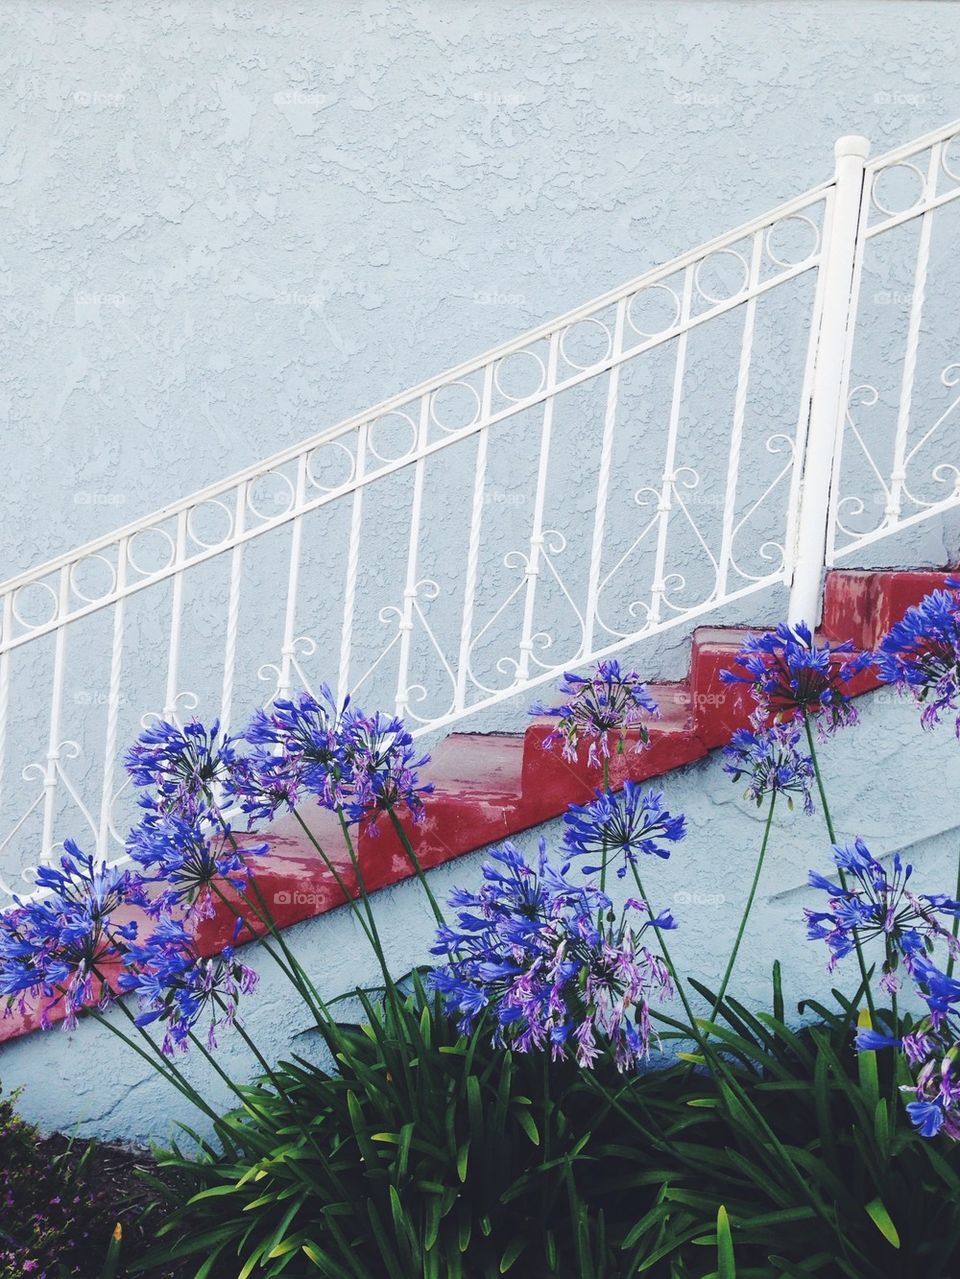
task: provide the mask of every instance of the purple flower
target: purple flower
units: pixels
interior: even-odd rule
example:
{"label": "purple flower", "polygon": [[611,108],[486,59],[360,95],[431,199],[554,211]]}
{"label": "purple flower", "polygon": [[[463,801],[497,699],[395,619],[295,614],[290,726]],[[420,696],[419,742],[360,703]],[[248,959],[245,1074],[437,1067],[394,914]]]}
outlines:
{"label": "purple flower", "polygon": [[807,716],[815,719],[821,734],[857,721],[857,715],[844,686],[853,675],[869,664],[869,654],[860,654],[841,662],[837,660],[840,655],[853,653],[852,644],[814,643],[810,629],[802,623],[792,626],[782,622],[774,631],[748,637],[735,661],[744,673],[721,671],[723,682],[748,684],[761,713],[777,720],[790,720]]}
{"label": "purple flower", "polygon": [[829,893],[828,911],[805,910],[809,939],[826,941],[831,953],[829,969],[855,948],[857,939],[885,938],[890,953],[884,963],[882,985],[889,991],[897,990],[898,983],[895,970],[901,958],[908,973],[915,974],[924,961],[925,946],[936,938],[942,939],[952,951],[960,950],[955,939],[937,918],[938,914],[954,916],[960,913],[960,904],[946,897],[917,895],[907,888],[913,868],[904,864],[897,853],[893,858],[891,875],[869,851],[861,838],[848,846],[834,846],[834,856],[837,867],[844,873],[845,883],[836,883],[815,872],[810,872],[809,881],[812,886]]}
{"label": "purple flower", "polygon": [[59,867],[41,867],[36,876],[38,895],[26,903],[15,897],[15,906],[0,917],[0,993],[25,1013],[28,995],[48,999],[40,1019],[45,1027],[53,1010],[62,999],[67,1029],[75,1027],[78,1012],[89,1002],[106,1003],[112,995],[103,975],[103,965],[115,960],[136,937],[136,923],[120,923],[113,917],[123,905],[144,905],[145,898],[140,879],[83,853],[72,840],[66,840]]}
{"label": "purple flower", "polygon": [[161,721],[144,731],[125,756],[125,765],[135,785],[154,788],[155,795],[144,800],[144,807],[171,816],[191,818],[208,805],[214,786],[227,777],[236,756],[233,738],[219,735],[219,723],[215,722],[208,731],[199,721],[192,721],[182,729],[166,721]]}
{"label": "purple flower", "polygon": [[600,1053],[609,1053],[619,1071],[636,1066],[650,1050],[649,998],[673,993],[665,963],[640,943],[641,934],[653,924],[648,918],[635,926],[628,921],[627,909],[649,914],[644,903],[629,903],[619,924],[609,920],[601,930],[596,921],[598,910],[609,911],[610,900],[593,887],[572,885],[566,878],[567,866],[552,868],[541,840],[538,868],[531,867],[512,844],[503,845],[483,868],[484,883],[476,894],[459,890],[450,899],[459,910],[457,927],[443,925],[432,953],[451,956],[451,963],[431,974],[431,985],[442,993],[449,1011],[457,1015],[460,1029],[468,1034],[484,1012],[493,1022],[493,1042],[521,1052],[549,1050],[555,1060],[571,1055],[583,1068],[591,1068]]}
{"label": "purple flower", "polygon": [[279,811],[291,811],[297,807],[302,785],[298,768],[292,766],[289,760],[283,756],[272,755],[264,750],[255,750],[251,755],[238,757],[224,782],[223,793],[225,802],[237,805],[245,815],[251,830],[258,821],[272,821]]}
{"label": "purple flower", "polygon": [[161,891],[149,902],[148,911],[155,916],[181,906],[189,907],[187,911],[207,918],[213,914],[213,898],[217,884],[223,880],[239,891],[245,890],[252,872],[245,859],[266,855],[270,847],[265,843],[240,847],[236,842],[229,826],[223,819],[205,820],[198,816],[188,820],[176,816],[149,814],[129,834],[126,847],[132,859],[143,869],[143,882],[161,885]]}
{"label": "purple flower", "polygon": [[278,699],[267,709],[258,710],[242,737],[262,749],[251,754],[247,767],[248,779],[252,784],[249,798],[253,798],[256,783],[260,783],[263,792],[286,794],[295,799],[299,792],[312,793],[323,805],[334,809],[342,803],[344,790],[350,779],[349,763],[345,756],[343,741],[343,724],[347,703],[338,708],[328,687],[323,685],[318,698],[306,692],[300,692],[290,699]]}
{"label": "purple flower", "polygon": [[[880,679],[911,695],[922,708],[921,722],[926,729],[938,724],[944,712],[957,712],[956,733],[960,738],[960,589],[933,591],[915,607],[911,607],[882,640],[875,659]],[[960,582],[947,578],[949,587],[957,588]]]}
{"label": "purple flower", "polygon": [[422,796],[433,792],[432,783],[420,784],[417,771],[429,762],[429,755],[417,756],[411,736],[400,719],[378,713],[370,718],[358,712],[349,716],[342,736],[344,757],[349,761],[350,792],[346,802],[346,812],[352,821],[369,820],[371,833],[375,833],[377,818],[386,811],[407,808],[417,822],[422,819],[424,808]]}
{"label": "purple flower", "polygon": [[609,734],[619,734],[621,745],[627,733],[635,730],[638,734],[637,750],[648,743],[649,736],[646,720],[659,718],[659,708],[635,672],[622,673],[616,659],[599,662],[594,674],[588,678],[566,672],[559,691],[570,699],[556,708],[531,707],[531,714],[552,716],[558,719],[557,728],[544,739],[544,747],[548,749],[556,743],[562,743],[562,755],[573,763],[577,758],[582,741],[589,742],[588,760],[592,765],[609,756]]}
{"label": "purple flower", "polygon": [[746,776],[748,780],[747,795],[760,806],[765,795],[786,794],[788,806],[792,808],[794,794],[801,796],[806,814],[813,812],[811,789],[814,773],[811,757],[801,746],[803,728],[795,721],[764,726],[762,711],[752,716],[753,730],[740,729],[735,731],[728,746],[724,750],[724,770],[732,776],[735,782]]}
{"label": "purple flower", "polygon": [[592,874],[614,861],[620,861],[617,872],[620,879],[625,876],[628,864],[636,864],[638,855],[653,855],[665,859],[671,854],[665,843],[679,841],[686,835],[684,815],[673,816],[664,808],[662,792],[651,789],[644,794],[640,785],[627,780],[620,794],[598,791],[596,799],[585,806],[570,805],[565,815],[564,843],[570,854],[600,858],[600,864],[582,867],[584,874]]}
{"label": "purple flower", "polygon": [[258,981],[257,974],[237,959],[231,946],[212,958],[203,958],[195,950],[192,939],[181,923],[167,916],[142,946],[131,947],[126,958],[129,970],[120,976],[119,985],[124,992],[138,995],[146,1009],[136,1020],[141,1027],[160,1020],[165,1028],[162,1050],[166,1055],[187,1051],[189,1038],[201,1017],[208,1016],[207,1045],[214,1048],[217,1028],[233,1024],[241,995],[252,993]]}

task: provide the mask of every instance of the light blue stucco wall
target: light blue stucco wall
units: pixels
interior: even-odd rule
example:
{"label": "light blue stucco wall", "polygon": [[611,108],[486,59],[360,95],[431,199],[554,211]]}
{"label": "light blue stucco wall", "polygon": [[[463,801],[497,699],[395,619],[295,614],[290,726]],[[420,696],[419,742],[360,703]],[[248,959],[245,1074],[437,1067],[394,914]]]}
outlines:
{"label": "light blue stucco wall", "polygon": [[[960,5],[867,0],[717,3],[617,0],[591,5],[507,0],[224,5],[121,2],[109,5],[20,3],[0,9],[0,309],[0,456],[4,478],[0,579],[187,494],[637,275],[830,177],[836,136],[861,130],[878,153],[960,115]],[[0,821],[0,876],[35,863],[48,717],[56,701],[67,781],[56,789],[55,839],[97,837],[110,711],[120,748],[167,704],[172,591],[168,580],[128,600],[118,692],[110,683],[114,614],[100,610],[67,630],[62,697],[51,696],[56,660],[52,635],[14,652]],[[674,464],[681,477],[666,540],[667,617],[709,598],[717,581],[704,544],[717,556],[745,307],[706,322],[689,336]],[[776,572],[789,482],[781,473],[798,426],[815,273],[807,271],[759,301],[737,489],[735,559],[748,576]],[[672,341],[621,368],[600,574],[615,573],[599,598],[600,640],[637,631],[657,573],[655,512],[663,476],[678,342]],[[467,696],[508,689],[519,652],[545,409],[535,405],[490,431]],[[556,398],[544,517],[553,564],[541,563],[532,620],[536,658],[564,667],[575,659],[583,634],[571,603],[584,614],[608,383],[598,376]],[[413,620],[409,670],[412,709],[429,722],[450,709],[459,654],[476,436],[434,455],[426,467],[416,575],[438,584]],[[392,706],[398,683],[397,608],[404,603],[414,468],[409,466],[365,490],[349,680],[366,705]],[[877,405],[857,410],[858,425],[889,476],[919,223],[913,220],[870,249],[851,382],[877,386]],[[291,524],[244,548],[232,723],[273,692],[284,639]],[[315,643],[295,679],[336,681],[345,606],[351,499],[343,497],[305,518],[294,633]],[[959,200],[937,213],[911,420],[912,445],[956,398],[939,373],[955,357]],[[224,554],[184,575],[177,693],[190,692],[205,719],[221,709],[232,557]],[[846,562],[944,565],[960,555],[956,513]],[[925,500],[943,496],[952,472],[930,479],[935,462],[960,462],[957,409],[911,461],[910,482]],[[652,678],[686,673],[689,622],[626,656]],[[882,518],[885,494],[851,436],[844,456],[850,493],[864,492],[866,529]],[[783,589],[712,613],[709,622],[773,622],[784,613]],[[470,720],[473,728],[514,729],[532,698],[529,691]],[[94,597],[108,589],[110,564],[87,562],[72,585]],[[190,532],[222,538],[224,511],[207,507]],[[255,496],[268,514],[286,490],[275,475]],[[162,542],[137,543],[138,564],[161,563]],[[133,805],[114,808],[114,833],[121,839]]]}
{"label": "light blue stucco wall", "polygon": [[[960,836],[953,797],[960,785],[960,749],[950,725],[923,734],[914,708],[886,689],[859,700],[862,723],[830,740],[823,752],[826,783],[839,839],[862,835],[877,856],[901,849],[916,867],[912,886],[919,892],[953,892]],[[666,862],[654,859],[644,867],[644,885],[656,909],[670,906],[679,925],[668,941],[679,971],[716,987],[743,910],[762,833],[763,817],[723,771],[719,753],[660,779],[670,811],[686,813],[689,833]],[[38,1033],[0,1047],[0,1078],[6,1088],[24,1085],[20,1108],[41,1126],[136,1141],[165,1140],[177,1118],[196,1126],[198,1116],[136,1056],[95,1023],[83,1022],[75,1032]],[[828,1002],[832,985],[853,993],[855,962],[851,959],[830,977],[826,971],[827,947],[805,941],[802,907],[824,904],[824,896],[804,887],[808,868],[830,871],[829,850],[820,813],[808,817],[783,807],[777,818],[759,890],[731,990],[751,1006],[770,1008],[770,972],[775,958],[782,962],[785,999],[794,1022],[798,1000],[816,996]],[[287,936],[326,1000],[378,978],[375,960],[350,911],[344,908],[288,930]],[[293,1052],[323,1060],[309,1017],[263,953],[248,947],[245,953],[263,978],[257,991],[244,1004],[245,1022],[261,1049],[275,1059]],[[427,961],[434,921],[418,885],[408,882],[373,896],[385,951],[396,976]],[[430,873],[431,886],[442,902],[454,885],[477,885],[484,854],[477,852]],[[253,1063],[235,1035],[221,1035],[220,1060],[238,1079],[254,1074]],[[517,838],[516,843],[534,857],[540,833],[558,849],[563,822],[557,820]],[[229,1096],[200,1059],[189,1059],[190,1069],[209,1095],[226,1105]],[[629,888],[618,882],[612,891],[626,897]],[[349,1021],[350,1003],[340,1006]]]}
{"label": "light blue stucco wall", "polygon": [[[697,0],[439,0],[298,4],[22,3],[0,8],[0,345],[1,579],[155,509],[623,282],[830,176],[835,137],[861,131],[878,153],[960,116],[960,4],[814,0],[701,3]],[[140,1063],[119,1067],[111,1042],[86,1025],[73,1036],[33,1037],[2,1051],[4,1082],[57,1081],[29,1088],[23,1105],[47,1125],[142,1137],[166,1133],[171,1101],[154,1083],[133,1089]],[[750,868],[742,807],[712,761],[669,779],[694,833],[663,874],[665,893],[726,899],[684,925],[687,951],[714,977]],[[65,768],[96,821],[111,624],[104,613],[73,635],[66,665],[62,732],[89,748]],[[882,776],[869,793],[881,846],[918,841],[923,859],[952,856],[927,754],[899,759],[895,727],[911,718],[887,707],[874,745],[906,781],[895,800]],[[528,540],[538,420],[492,455],[489,519],[498,526],[480,581],[488,613],[511,585],[502,554]],[[568,532],[572,574],[582,576],[594,494],[596,404],[574,397],[558,416],[554,522]],[[896,263],[876,262],[865,283],[867,349],[857,351],[854,379],[878,378],[887,430],[899,381],[911,243]],[[122,746],[163,699],[169,599],[143,594],[130,604],[118,740]],[[37,645],[36,664],[16,671],[0,839],[36,799],[38,778],[20,779],[22,763],[43,755],[52,646]],[[245,563],[257,604],[240,618],[237,711],[240,719],[263,692],[256,670],[277,658],[283,615],[284,548],[269,547]],[[751,422],[759,433],[796,417],[783,372],[802,366],[805,316],[799,284],[762,332]],[[225,577],[210,569],[188,585],[183,679],[209,718],[218,705]],[[359,631],[374,636],[377,608],[396,601],[406,547],[394,529],[410,498],[400,481],[373,503]],[[303,628],[321,640],[311,677],[327,677],[340,622],[324,596],[342,560],[342,517],[308,531]],[[765,903],[749,968],[758,992],[798,905],[811,828],[793,823],[771,867],[786,896]],[[733,363],[720,364],[722,341],[694,350],[690,462],[717,455],[728,430]],[[622,383],[627,419],[658,433],[649,454],[639,427],[616,473],[622,510],[637,515],[631,490],[659,474],[663,369]],[[914,405],[918,428],[944,407],[933,356],[955,358],[955,284],[943,273],[927,315],[932,354]],[[331,995],[354,980],[360,941],[340,914],[298,930]],[[444,563],[448,531],[462,532],[472,461],[465,455],[432,507],[432,572],[463,578],[460,563]],[[406,885],[379,901],[399,968],[422,959],[429,920]],[[957,528],[932,525],[876,562],[946,563],[960,550]],[[283,993],[266,975],[254,1018],[279,1051],[299,1024]],[[635,660],[649,677],[684,674],[688,627]],[[782,594],[729,609],[722,620],[773,621],[782,613]],[[5,856],[26,866],[35,862],[40,810],[36,808]],[[58,834],[89,835],[83,812],[64,789]],[[769,456],[758,443],[745,475],[762,488]],[[442,884],[477,873],[478,857],[436,874]],[[933,261],[957,263],[951,240],[937,233]],[[797,927],[797,966],[821,974]],[[844,779],[861,788],[860,764],[848,743]],[[506,707],[495,726],[519,727],[525,702]],[[610,547],[631,533],[612,507]],[[697,545],[680,547],[680,567],[697,567]],[[441,640],[457,635],[456,618],[439,618]],[[716,515],[715,495],[697,513]]]}
{"label": "light blue stucco wall", "polygon": [[0,579],[11,575],[242,467],[592,297],[830,176],[835,137],[863,131],[879,152],[960,115],[960,5],[872,0],[604,0],[378,0],[221,4],[126,0],[106,5],[20,1],[0,11],[0,305],[3,317],[0,401],[5,496]]}

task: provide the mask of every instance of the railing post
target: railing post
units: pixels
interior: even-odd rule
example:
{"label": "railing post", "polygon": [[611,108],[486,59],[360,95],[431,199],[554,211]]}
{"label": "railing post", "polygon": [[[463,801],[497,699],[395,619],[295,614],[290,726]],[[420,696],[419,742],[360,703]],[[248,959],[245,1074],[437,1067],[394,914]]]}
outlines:
{"label": "railing post", "polygon": [[803,454],[799,503],[795,527],[794,559],[789,609],[790,622],[803,620],[813,625],[818,619],[828,531],[827,524],[834,459],[844,419],[843,392],[847,329],[854,319],[852,311],[852,285],[860,215],[865,163],[870,143],[864,136],[842,136],[835,144],[835,184],[831,215],[825,234],[820,270],[823,274],[821,311],[813,371],[809,422]]}

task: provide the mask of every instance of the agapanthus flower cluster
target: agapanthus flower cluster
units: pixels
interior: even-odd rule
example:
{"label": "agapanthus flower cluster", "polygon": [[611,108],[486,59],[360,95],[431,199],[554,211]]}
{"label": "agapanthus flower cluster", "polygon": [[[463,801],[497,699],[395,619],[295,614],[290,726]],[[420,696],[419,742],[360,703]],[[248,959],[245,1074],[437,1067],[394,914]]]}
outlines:
{"label": "agapanthus flower cluster", "polygon": [[36,877],[37,895],[26,901],[14,898],[14,907],[0,916],[0,997],[7,996],[7,1010],[15,1005],[22,1014],[27,1008],[27,998],[46,1001],[41,1011],[41,1024],[47,1027],[53,1012],[61,1003],[67,1027],[74,1028],[78,1012],[89,1002],[106,1003],[111,997],[103,967],[115,961],[136,935],[136,923],[118,918],[118,913],[124,906],[143,905],[143,889],[137,877],[84,854],[73,841],[67,840],[58,867],[40,867]]}
{"label": "agapanthus flower cluster", "polygon": [[747,778],[747,796],[760,806],[766,796],[784,795],[791,809],[795,796],[802,798],[804,810],[808,814],[813,811],[811,791],[814,779],[813,761],[802,744],[803,729],[796,720],[766,724],[764,714],[758,710],[751,719],[752,729],[739,729],[735,731],[728,746],[724,750],[724,769],[736,782]]}
{"label": "agapanthus flower cluster", "polygon": [[557,719],[557,726],[544,740],[545,749],[561,743],[563,756],[571,762],[576,760],[582,743],[588,743],[588,761],[593,765],[610,756],[610,736],[617,736],[621,745],[629,732],[637,733],[636,749],[641,749],[649,740],[647,720],[659,718],[659,709],[636,672],[622,672],[616,659],[599,662],[594,674],[588,677],[566,672],[559,692],[569,699],[557,707],[534,706],[530,714],[551,716]]}
{"label": "agapanthus flower cluster", "polygon": [[732,670],[721,672],[721,680],[748,685],[762,714],[777,721],[808,717],[815,721],[820,734],[824,735],[858,719],[845,687],[852,676],[869,664],[870,654],[855,654],[850,642],[834,645],[827,642],[815,643],[810,629],[802,622],[792,626],[782,622],[774,631],[748,637],[735,661],[742,673]]}
{"label": "agapanthus flower cluster", "polygon": [[880,679],[910,694],[922,708],[921,723],[927,729],[938,723],[945,712],[956,713],[955,731],[960,738],[960,588],[960,581],[947,579],[949,589],[933,591],[918,606],[908,609],[901,621],[894,625],[881,642],[875,660]]}
{"label": "agapanthus flower cluster", "polygon": [[191,935],[182,924],[166,916],[143,944],[130,947],[124,960],[129,970],[120,976],[118,984],[123,992],[137,994],[146,1009],[135,1019],[142,1027],[158,1021],[165,1027],[161,1049],[166,1055],[187,1051],[190,1038],[202,1016],[207,1019],[207,1046],[215,1048],[217,1028],[233,1025],[240,996],[252,993],[258,981],[257,973],[237,959],[232,947],[227,947],[217,956],[203,957],[197,952]]}
{"label": "agapanthus flower cluster", "polygon": [[[344,726],[349,701],[338,707],[329,688],[322,684],[318,697],[302,690],[289,699],[278,699],[267,708],[258,709],[242,737],[256,748],[248,758],[247,779],[250,783],[248,800],[258,801],[262,776],[268,793],[287,792],[293,807],[301,793],[310,793],[331,809],[344,802],[344,786],[349,770],[345,757]],[[232,779],[242,803],[244,776]]]}
{"label": "agapanthus flower cluster", "polygon": [[189,915],[208,918],[213,916],[215,891],[225,883],[242,893],[248,886],[253,870],[247,859],[266,856],[270,848],[266,842],[238,844],[225,817],[206,808],[190,820],[165,814],[149,814],[129,833],[126,850],[138,866],[144,883],[157,886],[146,908],[154,917],[181,908]]}
{"label": "agapanthus flower cluster", "polygon": [[906,1107],[911,1120],[922,1136],[930,1138],[941,1133],[955,1141],[960,1140],[960,982],[940,970],[925,953],[921,953],[914,960],[912,975],[918,993],[928,1006],[928,1014],[900,1038],[868,1028],[859,1030],[856,1039],[857,1051],[876,1051],[892,1048],[902,1052],[915,1078],[914,1084],[902,1086],[901,1091],[914,1098]]}
{"label": "agapanthus flower cluster", "polygon": [[810,885],[829,893],[828,909],[824,911],[805,910],[809,939],[826,941],[831,953],[829,969],[855,949],[857,940],[868,941],[878,937],[884,940],[887,952],[883,966],[882,987],[894,992],[899,986],[897,971],[901,961],[906,971],[913,976],[917,963],[937,939],[941,940],[955,953],[960,953],[960,946],[937,916],[953,917],[960,914],[960,903],[946,897],[916,894],[907,887],[913,869],[895,853],[890,872],[870,852],[863,840],[858,838],[851,845],[834,847],[835,864],[843,874],[843,883],[833,881],[811,870],[809,877]]}
{"label": "agapanthus flower cluster", "polygon": [[590,1069],[601,1054],[608,1054],[620,1072],[636,1067],[650,1052],[650,1001],[671,995],[671,979],[663,960],[643,946],[641,936],[651,925],[664,929],[675,926],[668,913],[653,921],[644,903],[629,901],[619,922],[610,919],[611,901],[595,887],[572,884],[566,877],[568,866],[552,867],[542,840],[537,868],[530,865],[512,844],[504,844],[483,867],[484,883],[477,893],[459,890],[449,899],[458,912],[458,924],[440,928],[433,953],[450,957],[450,962],[430,976],[464,1033],[470,1033],[483,1013],[491,1017],[493,1042],[523,1052],[549,1050],[554,1061],[568,1056]]}
{"label": "agapanthus flower cluster", "polygon": [[159,721],[145,730],[125,755],[125,765],[136,787],[150,787],[153,793],[140,802],[155,812],[189,819],[210,802],[209,798],[214,789],[228,778],[236,758],[235,739],[220,734],[219,722],[215,721],[209,730],[195,719],[182,728],[168,721]]}
{"label": "agapanthus flower cluster", "polygon": [[655,789],[645,791],[639,784],[627,781],[620,793],[598,792],[594,800],[585,806],[569,805],[565,815],[564,844],[569,855],[590,857],[591,863],[581,867],[583,874],[592,874],[616,863],[618,877],[624,878],[629,865],[635,865],[640,856],[670,857],[670,850],[666,845],[683,839],[686,833],[684,815],[670,815],[665,807],[663,793]]}
{"label": "agapanthus flower cluster", "polygon": [[324,807],[340,810],[349,821],[366,820],[374,833],[378,819],[386,811],[405,809],[418,821],[423,815],[423,796],[432,792],[432,784],[420,782],[418,771],[429,762],[429,756],[416,752],[411,736],[400,719],[378,713],[371,717],[350,706],[349,699],[338,708],[329,689],[324,686],[319,699],[302,692],[292,699],[278,700],[270,709],[258,711],[243,736],[256,748],[232,770],[227,792],[252,821],[295,806],[301,797],[310,794]]}
{"label": "agapanthus flower cluster", "polygon": [[421,820],[424,811],[423,796],[433,792],[433,784],[420,782],[418,771],[429,762],[429,756],[417,753],[411,736],[399,718],[378,713],[371,717],[357,712],[349,716],[343,736],[345,757],[349,772],[349,789],[345,808],[352,821],[368,820],[370,832],[375,832],[378,818],[385,812],[405,809],[416,820]]}

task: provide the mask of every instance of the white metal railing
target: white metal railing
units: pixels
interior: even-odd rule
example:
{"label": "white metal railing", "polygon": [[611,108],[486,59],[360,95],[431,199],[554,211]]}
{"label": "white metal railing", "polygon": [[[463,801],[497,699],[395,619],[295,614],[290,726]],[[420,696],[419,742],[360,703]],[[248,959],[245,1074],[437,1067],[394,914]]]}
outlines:
{"label": "white metal railing", "polygon": [[[960,324],[957,319],[957,244],[960,231],[960,127],[955,122],[866,164],[863,178],[843,355],[844,372],[840,388],[840,432],[834,453],[827,563],[847,562],[893,534],[934,518],[960,503]],[[871,297],[865,285],[871,276],[886,286]],[[877,315],[888,310],[900,323],[883,324]],[[933,318],[924,319],[933,300]],[[883,372],[894,375],[883,386]]]}
{"label": "white metal railing", "polygon": [[[552,322],[286,451],[0,586],[0,895],[16,891],[69,833],[109,856],[120,851],[128,808],[117,755],[151,705],[155,716],[178,717],[197,707],[229,724],[235,711],[326,678],[338,693],[396,709],[424,733],[524,694],[568,667],[597,659],[778,583],[792,588],[791,612],[814,613],[823,565],[957,502],[957,490],[919,507],[909,472],[933,433],[955,423],[956,400],[917,444],[910,435],[911,405],[932,219],[960,193],[958,125],[866,166],[864,139],[842,139],[835,179]],[[857,306],[867,244],[914,218],[922,225],[895,448],[887,472],[871,457],[871,470],[886,496],[882,524],[838,546],[849,525],[840,412],[853,365]],[[929,156],[920,198],[914,207],[870,222],[878,176]],[[848,418],[846,434],[865,447],[862,431]],[[943,375],[953,387],[960,369],[955,363]]]}

